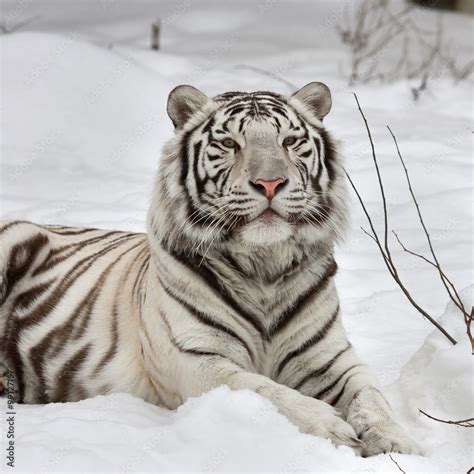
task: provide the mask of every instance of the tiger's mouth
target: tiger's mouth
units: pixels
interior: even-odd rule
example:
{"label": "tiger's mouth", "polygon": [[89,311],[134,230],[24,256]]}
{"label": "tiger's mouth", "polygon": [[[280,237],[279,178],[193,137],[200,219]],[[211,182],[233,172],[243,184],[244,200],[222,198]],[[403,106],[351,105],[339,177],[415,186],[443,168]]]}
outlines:
{"label": "tiger's mouth", "polygon": [[293,227],[290,223],[287,218],[283,217],[279,212],[268,206],[265,210],[255,217],[242,223],[239,227],[235,229],[237,236],[243,241],[253,245],[268,245],[285,240],[291,237],[293,231]]}
{"label": "tiger's mouth", "polygon": [[275,217],[282,217],[279,213],[270,207],[269,207],[263,211],[258,217],[257,215],[257,219],[261,219],[265,221],[271,222]]}

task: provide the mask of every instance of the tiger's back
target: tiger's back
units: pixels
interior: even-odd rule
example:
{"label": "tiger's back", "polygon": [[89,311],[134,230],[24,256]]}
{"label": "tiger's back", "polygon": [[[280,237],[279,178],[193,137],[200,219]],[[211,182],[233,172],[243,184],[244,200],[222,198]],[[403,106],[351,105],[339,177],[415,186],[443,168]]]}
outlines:
{"label": "tiger's back", "polygon": [[129,392],[155,402],[152,386],[143,370],[138,330],[141,305],[145,295],[143,282],[146,276],[150,254],[146,234],[55,226],[41,226],[26,222],[13,221],[0,224],[0,334],[1,338],[0,361],[15,374],[18,400],[28,403],[74,401],[100,394],[119,391]]}

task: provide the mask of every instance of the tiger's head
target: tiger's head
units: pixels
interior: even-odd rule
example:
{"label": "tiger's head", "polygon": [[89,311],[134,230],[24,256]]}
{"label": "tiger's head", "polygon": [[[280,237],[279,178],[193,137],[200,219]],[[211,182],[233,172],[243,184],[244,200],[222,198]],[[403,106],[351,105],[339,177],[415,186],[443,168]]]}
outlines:
{"label": "tiger's head", "polygon": [[[166,144],[158,178],[158,190],[152,208],[159,208],[160,222],[166,221],[166,240],[190,239],[203,249],[232,239],[247,244],[263,246],[289,240],[313,242],[324,237],[336,239],[345,225],[345,188],[342,168],[335,144],[323,125],[323,119],[331,109],[331,95],[327,85],[313,81],[289,97],[270,92],[230,92],[210,98],[192,86],[178,86],[169,94],[167,111],[175,127],[175,137]],[[156,233],[160,225],[151,214],[151,223]]]}

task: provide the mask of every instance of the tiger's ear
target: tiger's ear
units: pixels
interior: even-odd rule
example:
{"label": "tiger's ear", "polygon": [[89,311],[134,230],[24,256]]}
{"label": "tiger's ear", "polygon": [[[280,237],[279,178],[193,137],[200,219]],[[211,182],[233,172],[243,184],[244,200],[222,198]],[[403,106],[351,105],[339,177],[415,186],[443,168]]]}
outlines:
{"label": "tiger's ear", "polygon": [[175,127],[176,128],[182,128],[184,125],[193,114],[204,107],[209,100],[207,96],[197,89],[188,85],[181,85],[174,88],[170,93],[168,97],[167,108],[167,112]]}
{"label": "tiger's ear", "polygon": [[331,93],[328,87],[324,84],[320,82],[311,82],[300,89],[292,95],[298,99],[311,109],[316,116],[321,120],[329,113],[332,105]]}

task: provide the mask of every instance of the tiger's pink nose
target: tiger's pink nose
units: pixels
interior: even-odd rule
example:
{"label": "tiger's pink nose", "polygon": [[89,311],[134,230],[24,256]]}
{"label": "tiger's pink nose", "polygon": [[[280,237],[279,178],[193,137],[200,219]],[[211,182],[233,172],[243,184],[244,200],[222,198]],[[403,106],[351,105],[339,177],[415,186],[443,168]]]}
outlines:
{"label": "tiger's pink nose", "polygon": [[272,199],[278,191],[278,188],[282,188],[284,184],[285,184],[287,180],[282,178],[279,178],[274,180],[269,180],[257,179],[254,184],[257,190],[264,193],[267,198]]}

